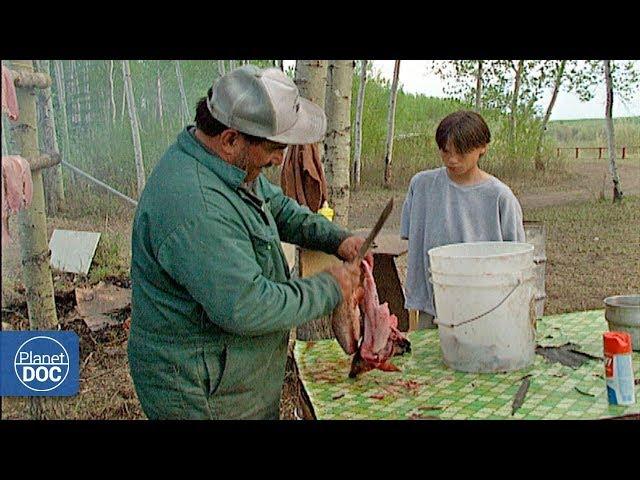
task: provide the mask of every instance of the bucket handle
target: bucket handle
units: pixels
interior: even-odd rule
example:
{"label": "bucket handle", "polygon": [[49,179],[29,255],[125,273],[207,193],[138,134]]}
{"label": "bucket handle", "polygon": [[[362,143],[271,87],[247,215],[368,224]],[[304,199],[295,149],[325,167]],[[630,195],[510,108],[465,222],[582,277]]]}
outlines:
{"label": "bucket handle", "polygon": [[460,326],[471,322],[479,319],[483,317],[492,312],[502,305],[515,291],[523,282],[519,277],[516,284],[511,291],[507,294],[505,298],[499,302],[496,306],[485,312],[472,318],[456,324],[449,324],[440,322],[437,318],[432,319],[434,324],[440,325],[452,328]]}

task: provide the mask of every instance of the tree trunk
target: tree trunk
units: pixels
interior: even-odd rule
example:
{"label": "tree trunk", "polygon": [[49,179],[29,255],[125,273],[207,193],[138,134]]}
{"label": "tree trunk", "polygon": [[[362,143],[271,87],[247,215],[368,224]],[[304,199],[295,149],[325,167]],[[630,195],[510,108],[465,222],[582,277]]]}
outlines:
{"label": "tree trunk", "polygon": [[128,109],[130,121],[134,148],[138,191],[138,198],[139,198],[144,188],[145,182],[145,175],[140,138],[139,127],[134,95],[132,86],[130,68],[128,59],[122,61],[123,68]]}
{"label": "tree trunk", "polygon": [[[42,151],[47,154],[60,152],[56,135],[55,120],[53,112],[52,96],[50,87],[43,89],[39,89],[38,94],[39,129],[42,141]],[[64,191],[60,163],[54,167],[43,169],[43,176],[46,212],[50,215],[55,215],[60,209],[64,207]],[[44,60],[42,61],[35,61],[37,71],[50,75],[50,60]]]}
{"label": "tree trunk", "polygon": [[[60,60],[55,60],[54,64],[56,87],[58,99],[58,104],[61,111],[60,117],[62,120],[63,135],[62,136],[63,144],[62,155],[65,160],[70,163],[72,162],[72,156],[68,125],[67,104],[67,100],[65,86],[64,66]],[[76,178],[74,172],[69,172],[69,177],[73,186],[76,184]],[[62,167],[60,167],[61,175],[62,173]]]}
{"label": "tree trunk", "polygon": [[400,65],[400,60],[395,60],[393,79],[391,89],[389,105],[387,126],[388,126],[386,142],[384,186],[388,188],[391,186],[391,168],[394,132],[395,114],[396,103],[398,82]]}
{"label": "tree trunk", "polygon": [[366,84],[366,78],[367,60],[361,60],[361,66],[359,87],[357,100],[355,122],[355,130],[354,134],[355,144],[353,162],[353,187],[357,190],[360,185],[361,163],[362,137],[362,122]]}
{"label": "tree trunk", "polygon": [[354,60],[331,60],[328,69],[331,82],[326,99],[327,125],[327,134],[325,142],[325,172],[327,180],[329,201],[335,212],[334,222],[345,227],[349,224],[350,178],[350,114],[352,81],[354,65]]}
{"label": "tree trunk", "polygon": [[114,125],[116,118],[116,107],[114,95],[114,84],[113,77],[114,61],[110,59],[109,74],[109,78],[110,100],[110,105],[112,125]]}
{"label": "tree trunk", "polygon": [[476,75],[476,89],[475,108],[478,112],[482,107],[482,60],[478,60],[478,67]]}
{"label": "tree trunk", "polygon": [[298,87],[301,96],[311,101],[323,109],[325,108],[325,103],[327,79],[327,66],[328,62],[325,60],[299,60],[296,62],[295,77],[295,82]]}
{"label": "tree trunk", "polygon": [[218,75],[221,76],[225,75],[226,74],[225,65],[225,61],[223,60],[218,60]]}
{"label": "tree trunk", "polygon": [[[295,75],[294,81],[299,89],[299,95],[311,101],[323,109],[325,108],[325,99],[327,71],[327,60],[296,60]],[[295,338],[308,339],[332,338],[331,321],[331,316],[325,316],[313,320],[293,330],[290,339],[292,342]],[[292,355],[292,351],[290,348],[289,355],[290,360],[287,364],[287,370],[289,374],[294,375],[297,382],[297,373]],[[296,248],[296,267],[300,269],[300,263],[299,256],[300,250]],[[323,148],[319,149],[321,156]],[[294,368],[292,372],[291,368],[292,364]],[[273,63],[277,65],[277,61]]]}
{"label": "tree trunk", "polygon": [[180,65],[180,60],[175,60],[176,75],[178,80],[178,84],[180,93],[181,101],[180,105],[182,127],[184,128],[188,122],[189,110],[184,87],[183,78]]}
{"label": "tree trunk", "polygon": [[79,125],[81,120],[80,117],[81,110],[80,99],[80,93],[79,70],[75,60],[71,60],[71,66],[72,76],[71,78],[73,87],[72,106],[72,123],[75,125]]}
{"label": "tree trunk", "polygon": [[[48,246],[46,220],[44,206],[44,194],[41,170],[32,171],[33,193],[31,207],[18,212],[21,252],[21,259],[30,326],[30,330],[53,330],[57,328],[58,322],[55,306],[52,277],[49,264],[50,254]],[[37,143],[36,104],[33,89],[17,87],[17,98],[20,109],[20,116],[18,122],[12,123],[11,132],[18,154],[30,161],[40,154]],[[33,62],[29,60],[17,60],[12,62],[15,69],[33,72]]]}
{"label": "tree trunk", "polygon": [[606,102],[606,126],[609,157],[609,167],[613,182],[613,199],[614,203],[622,200],[623,195],[617,170],[615,159],[615,153],[614,130],[612,115],[613,103],[613,85],[611,71],[610,60],[604,60],[604,69],[607,93]]}
{"label": "tree trunk", "polygon": [[160,67],[158,63],[157,70],[156,80],[157,88],[157,108],[156,112],[157,114],[157,118],[160,122],[161,128],[164,132],[163,113],[163,99],[162,86],[160,72]]}
{"label": "tree trunk", "polygon": [[277,68],[278,68],[282,71],[284,71],[284,61],[282,60],[276,60],[277,64]]}
{"label": "tree trunk", "polygon": [[516,151],[516,118],[518,101],[519,91],[524,64],[524,60],[520,60],[516,69],[513,93],[512,95],[510,109],[508,138],[511,154],[515,159]]}
{"label": "tree trunk", "polygon": [[558,95],[563,78],[566,60],[562,60],[558,67],[554,84],[552,95],[543,120],[536,148],[535,165],[536,170],[541,171],[545,171],[545,166],[541,159],[542,142],[547,125]]}
{"label": "tree trunk", "polygon": [[83,120],[84,126],[89,127],[91,126],[91,121],[92,115],[91,111],[92,107],[90,87],[90,78],[89,74],[90,66],[90,61],[88,60],[84,62],[84,66],[83,70],[84,74],[84,113]]}
{"label": "tree trunk", "polygon": [[125,85],[126,83],[124,79],[124,71],[123,74],[123,83],[122,94],[121,115],[121,122],[124,122],[125,115],[126,97],[126,87]]}
{"label": "tree trunk", "polygon": [[[23,281],[25,288],[30,330],[57,330],[58,322],[50,264],[50,251],[48,245],[42,170],[32,171],[32,203],[28,209],[21,210],[18,214],[21,262],[23,270]],[[17,153],[29,160],[39,155],[35,93],[33,88],[16,88],[17,98],[20,109],[20,118],[11,128],[11,134]],[[55,418],[55,407],[50,400],[42,397],[29,397],[29,414],[32,419],[37,420]],[[14,69],[33,71],[33,62],[29,60],[13,61]]]}

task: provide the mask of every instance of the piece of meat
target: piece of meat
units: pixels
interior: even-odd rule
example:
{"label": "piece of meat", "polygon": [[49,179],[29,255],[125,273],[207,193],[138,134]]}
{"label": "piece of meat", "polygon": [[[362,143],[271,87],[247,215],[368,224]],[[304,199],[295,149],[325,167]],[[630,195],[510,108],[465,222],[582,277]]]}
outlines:
{"label": "piece of meat", "polygon": [[359,305],[364,296],[364,289],[359,287],[348,301],[344,301],[337,307],[332,316],[332,328],[335,336],[342,349],[349,355],[356,353],[361,335],[361,325]]}
{"label": "piece of meat", "polygon": [[390,313],[387,303],[380,305],[371,265],[366,260],[361,263],[364,280],[364,295],[361,302],[361,306],[364,313],[363,340],[353,359],[349,377],[354,378],[359,374],[374,369],[379,369],[385,371],[399,371],[399,369],[389,361],[392,356],[411,352],[410,343],[397,328],[398,321],[396,316]]}
{"label": "piece of meat", "polygon": [[10,120],[16,121],[19,116],[19,110],[13,77],[9,69],[7,69],[3,64],[2,69],[2,87],[1,96],[2,112],[6,112]]}
{"label": "piece of meat", "polygon": [[361,264],[361,278],[362,286],[355,291],[351,298],[341,303],[332,314],[332,328],[338,342],[344,351],[349,355],[355,354],[352,363],[349,377],[353,378],[360,374],[373,369],[379,369],[385,371],[399,371],[399,369],[389,361],[392,356],[405,354],[411,351],[410,343],[397,328],[398,321],[396,316],[390,313],[387,303],[380,305],[371,264],[364,259]]}
{"label": "piece of meat", "polygon": [[20,156],[2,156],[2,246],[11,241],[8,229],[8,216],[21,210],[29,207],[31,203],[33,194],[33,187],[30,166],[26,159]]}

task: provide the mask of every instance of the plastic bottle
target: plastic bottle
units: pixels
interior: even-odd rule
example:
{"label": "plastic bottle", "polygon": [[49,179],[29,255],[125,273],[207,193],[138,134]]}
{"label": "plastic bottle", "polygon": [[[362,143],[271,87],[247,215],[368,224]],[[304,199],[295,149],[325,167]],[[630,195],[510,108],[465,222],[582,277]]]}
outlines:
{"label": "plastic bottle", "polygon": [[330,208],[327,201],[324,201],[322,207],[316,212],[322,215],[330,221],[332,221],[334,216],[334,210]]}

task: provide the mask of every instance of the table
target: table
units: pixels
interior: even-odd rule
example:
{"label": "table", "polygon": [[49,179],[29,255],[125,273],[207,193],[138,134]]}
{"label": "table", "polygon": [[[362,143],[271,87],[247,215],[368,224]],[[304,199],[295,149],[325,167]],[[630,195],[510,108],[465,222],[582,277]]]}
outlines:
{"label": "table", "polygon": [[[294,352],[302,382],[318,419],[589,419],[606,418],[640,413],[640,395],[636,384],[637,404],[630,406],[611,406],[607,403],[603,360],[591,359],[576,368],[550,362],[538,354],[533,366],[514,372],[490,374],[477,374],[453,371],[443,363],[437,330],[417,330],[406,334],[412,344],[412,353],[391,359],[403,372],[384,372],[376,370],[363,374],[354,380],[347,378],[351,359],[344,353],[334,339],[314,342],[296,341]],[[537,344],[542,347],[558,346],[569,343],[577,344],[576,349],[595,357],[603,356],[602,335],[607,329],[603,310],[597,310],[544,317],[537,322]],[[530,385],[521,407],[512,415],[513,397],[528,374]],[[640,378],[640,353],[633,352],[633,367],[636,378]]]}

